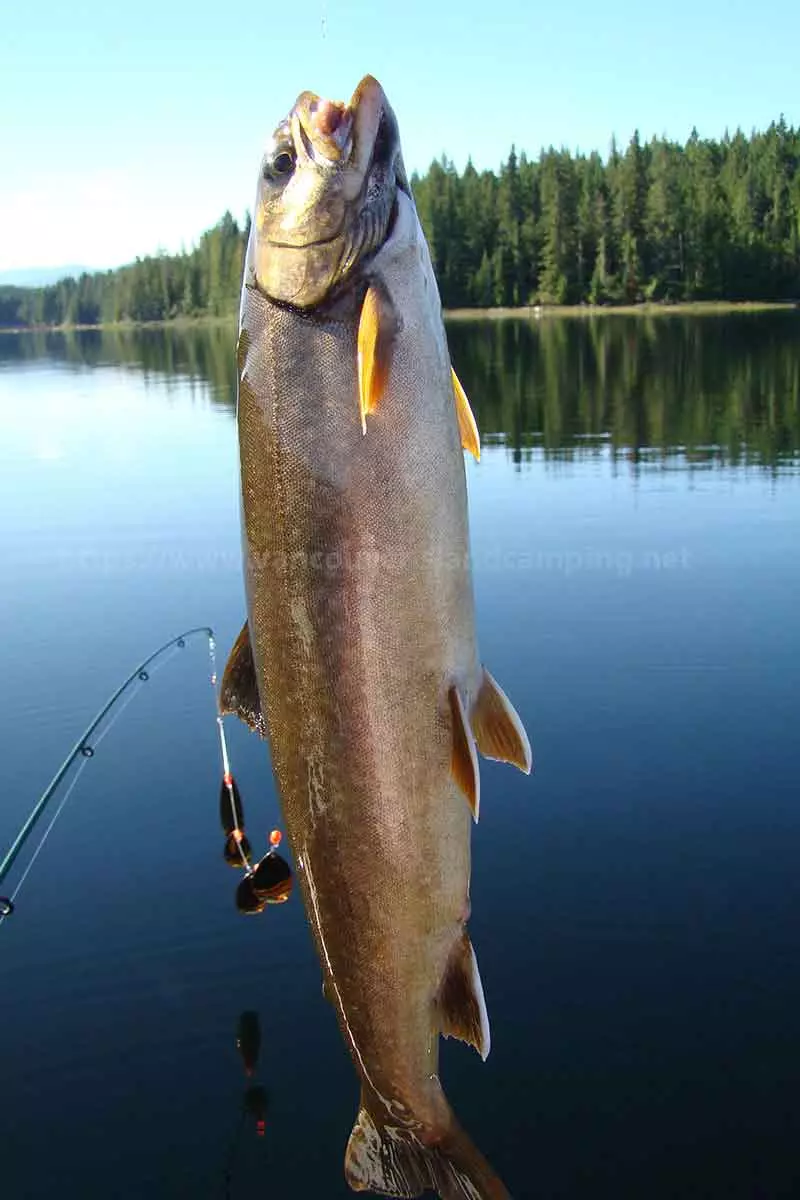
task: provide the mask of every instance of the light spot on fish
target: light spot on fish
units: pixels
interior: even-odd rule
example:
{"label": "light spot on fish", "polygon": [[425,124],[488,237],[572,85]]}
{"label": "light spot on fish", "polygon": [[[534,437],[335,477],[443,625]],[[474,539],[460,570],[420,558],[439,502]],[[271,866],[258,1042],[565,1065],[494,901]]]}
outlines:
{"label": "light spot on fish", "polygon": [[[471,1181],[465,1175],[457,1175],[454,1179],[466,1197],[470,1200],[482,1200],[482,1195]],[[455,1174],[451,1166],[451,1171]]]}
{"label": "light spot on fish", "polygon": [[413,1114],[406,1104],[402,1101],[398,1099],[390,1099],[386,1105],[387,1109],[391,1116],[408,1126],[417,1126],[421,1124],[413,1119]]}
{"label": "light spot on fish", "polygon": [[323,762],[311,753],[307,759],[307,782],[309,805],[309,809],[313,823],[316,819],[324,815],[328,806],[328,801],[325,786],[325,775]]}
{"label": "light spot on fish", "polygon": [[314,632],[305,601],[299,596],[295,596],[291,605],[291,617],[296,633],[301,644],[304,655],[310,657],[314,644]]}

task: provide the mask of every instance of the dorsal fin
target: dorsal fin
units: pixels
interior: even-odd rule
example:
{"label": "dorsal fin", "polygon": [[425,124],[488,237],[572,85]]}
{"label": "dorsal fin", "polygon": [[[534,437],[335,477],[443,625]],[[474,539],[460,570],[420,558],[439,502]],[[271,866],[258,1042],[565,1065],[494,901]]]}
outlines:
{"label": "dorsal fin", "polygon": [[454,369],[451,367],[452,380],[460,435],[462,448],[472,454],[476,461],[480,461],[480,440],[477,424],[464,389]]}
{"label": "dorsal fin", "polygon": [[462,936],[455,945],[449,959],[438,997],[441,1031],[444,1036],[457,1038],[473,1046],[485,1061],[489,1053],[491,1042],[488,1015],[475,952],[468,934],[465,928]]}
{"label": "dorsal fin", "polygon": [[452,736],[451,773],[466,797],[475,822],[479,820],[480,798],[480,784],[479,767],[474,736],[467,720],[463,703],[457,688],[454,684],[448,692],[452,719]]}
{"label": "dorsal fin", "polygon": [[507,696],[484,667],[482,683],[470,713],[470,721],[478,749],[483,756],[512,764],[529,775],[532,767],[532,753],[530,743],[521,720]]}
{"label": "dorsal fin", "polygon": [[357,336],[359,403],[362,432],[366,434],[366,416],[376,409],[385,389],[390,369],[395,338],[401,326],[387,289],[379,280],[375,279],[368,288],[362,306]]}
{"label": "dorsal fin", "polygon": [[250,638],[248,622],[246,620],[234,644],[224,671],[220,691],[220,710],[223,714],[232,713],[236,715],[263,738],[267,736],[266,726],[262,711],[255,665]]}

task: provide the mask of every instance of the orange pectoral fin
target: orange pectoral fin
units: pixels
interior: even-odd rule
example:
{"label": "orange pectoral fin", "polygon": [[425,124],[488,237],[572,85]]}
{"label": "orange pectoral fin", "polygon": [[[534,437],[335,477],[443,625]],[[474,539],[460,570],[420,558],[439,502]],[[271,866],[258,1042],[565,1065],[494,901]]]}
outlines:
{"label": "orange pectoral fin", "polygon": [[357,337],[359,402],[362,433],[366,434],[366,417],[376,409],[386,388],[390,369],[395,336],[399,331],[400,325],[387,290],[380,282],[375,281],[368,287],[364,300],[360,317]]}
{"label": "orange pectoral fin", "polygon": [[478,428],[466,394],[454,369],[451,366],[451,372],[462,448],[472,454],[476,460],[480,461],[480,441]]}

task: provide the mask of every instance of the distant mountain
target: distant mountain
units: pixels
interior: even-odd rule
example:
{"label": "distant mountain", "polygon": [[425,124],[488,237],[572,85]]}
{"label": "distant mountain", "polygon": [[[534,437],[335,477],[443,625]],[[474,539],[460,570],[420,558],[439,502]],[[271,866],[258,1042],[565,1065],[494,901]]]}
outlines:
{"label": "distant mountain", "polygon": [[69,264],[55,267],[37,267],[0,270],[0,285],[36,287],[49,285],[69,276],[77,277],[86,271],[90,273],[96,269],[80,265]]}

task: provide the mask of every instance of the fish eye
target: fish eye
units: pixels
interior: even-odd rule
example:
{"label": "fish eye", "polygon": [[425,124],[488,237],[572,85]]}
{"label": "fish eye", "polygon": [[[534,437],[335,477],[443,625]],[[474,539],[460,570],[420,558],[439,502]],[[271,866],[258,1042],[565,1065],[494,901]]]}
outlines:
{"label": "fish eye", "polygon": [[294,148],[290,145],[284,145],[277,148],[273,155],[265,160],[263,172],[266,179],[271,180],[285,180],[294,170],[296,159]]}
{"label": "fish eye", "polygon": [[274,171],[280,175],[290,174],[294,167],[295,161],[294,153],[287,150],[283,150],[278,153],[273,160],[272,166]]}

